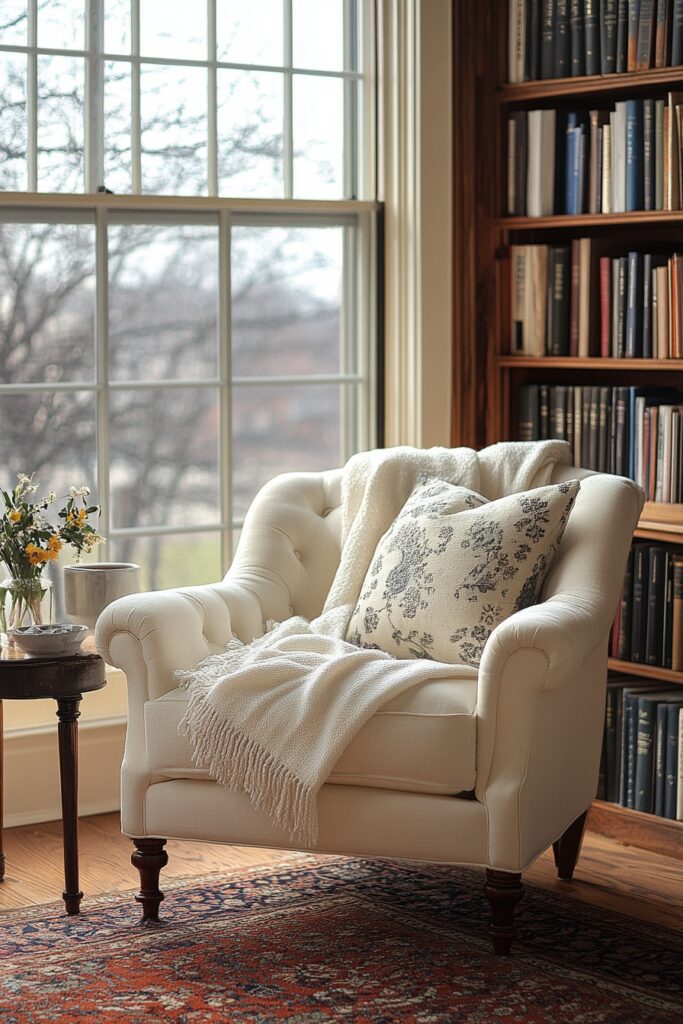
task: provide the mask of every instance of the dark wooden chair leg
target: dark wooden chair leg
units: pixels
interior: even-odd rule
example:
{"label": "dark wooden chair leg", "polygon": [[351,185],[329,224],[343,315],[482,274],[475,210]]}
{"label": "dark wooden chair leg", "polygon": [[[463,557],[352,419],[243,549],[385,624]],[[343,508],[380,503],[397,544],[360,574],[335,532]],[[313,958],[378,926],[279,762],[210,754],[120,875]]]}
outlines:
{"label": "dark wooden chair leg", "polygon": [[486,874],[485,894],[490,903],[492,915],[491,934],[494,950],[497,955],[509,955],[514,932],[513,919],[515,907],[523,895],[522,877],[520,873],[513,873],[487,869]]}
{"label": "dark wooden chair leg", "polygon": [[168,862],[168,855],[165,849],[166,839],[152,838],[136,838],[132,840],[135,846],[135,850],[131,857],[131,862],[138,870],[140,877],[140,891],[135,895],[135,899],[142,905],[143,912],[141,922],[158,921],[159,917],[159,905],[165,896],[159,887],[159,879],[161,870]]}
{"label": "dark wooden chair leg", "polygon": [[585,811],[572,823],[558,840],[553,843],[553,852],[559,879],[571,880],[579,856],[584,834],[588,811]]}

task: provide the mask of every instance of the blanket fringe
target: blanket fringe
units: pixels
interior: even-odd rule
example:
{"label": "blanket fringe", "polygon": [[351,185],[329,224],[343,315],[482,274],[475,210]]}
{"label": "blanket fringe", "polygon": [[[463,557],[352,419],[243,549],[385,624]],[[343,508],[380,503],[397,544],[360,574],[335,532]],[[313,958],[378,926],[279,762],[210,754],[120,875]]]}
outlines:
{"label": "blanket fringe", "polygon": [[193,748],[193,762],[198,766],[206,769],[218,783],[233,791],[246,793],[254,806],[263,811],[273,822],[306,847],[314,847],[318,840],[317,794],[290,770],[256,742],[222,719],[212,707],[199,701],[190,718],[187,713],[178,727],[188,736]]}

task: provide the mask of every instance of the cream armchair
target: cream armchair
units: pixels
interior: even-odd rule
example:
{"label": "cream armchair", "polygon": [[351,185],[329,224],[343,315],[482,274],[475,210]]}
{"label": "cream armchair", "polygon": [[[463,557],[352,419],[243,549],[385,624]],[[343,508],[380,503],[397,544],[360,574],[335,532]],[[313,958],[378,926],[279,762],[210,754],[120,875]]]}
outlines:
{"label": "cream armchair", "polygon": [[[604,710],[608,633],[619,593],[632,534],[642,505],[642,491],[625,479],[563,467],[555,470],[555,481],[579,477],[583,482],[557,557],[544,586],[543,602],[513,615],[494,630],[485,648],[477,681],[462,677],[455,665],[441,679],[417,686],[388,703],[357,734],[319,794],[319,852],[479,866],[486,869],[485,891],[492,908],[492,936],[496,953],[509,953],[514,905],[522,897],[521,873],[552,844],[560,877],[570,879],[578,856],[587,810],[596,793]],[[97,644],[104,659],[126,672],[129,695],[129,719],[122,775],[122,830],[136,845],[132,859],[140,874],[143,920],[157,920],[160,902],[159,875],[168,858],[164,848],[168,837],[281,848],[293,843],[242,795],[227,791],[192,763],[189,742],[177,733],[187,697],[174,681],[174,670],[193,667],[210,653],[221,651],[233,634],[246,642],[263,632],[263,622],[297,614],[312,618],[320,612],[339,560],[341,471],[282,475],[263,488],[250,509],[233,566],[220,584],[129,596],[106,608],[97,625]]]}

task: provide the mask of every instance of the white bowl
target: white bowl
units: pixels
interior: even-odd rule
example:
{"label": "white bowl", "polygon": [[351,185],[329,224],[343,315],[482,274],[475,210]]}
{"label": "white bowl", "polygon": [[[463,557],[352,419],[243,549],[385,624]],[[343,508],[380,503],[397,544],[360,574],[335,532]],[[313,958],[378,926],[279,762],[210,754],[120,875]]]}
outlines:
{"label": "white bowl", "polygon": [[80,647],[88,632],[88,627],[81,624],[59,623],[50,625],[21,627],[8,630],[8,637],[26,653],[33,656],[70,656],[78,653]]}

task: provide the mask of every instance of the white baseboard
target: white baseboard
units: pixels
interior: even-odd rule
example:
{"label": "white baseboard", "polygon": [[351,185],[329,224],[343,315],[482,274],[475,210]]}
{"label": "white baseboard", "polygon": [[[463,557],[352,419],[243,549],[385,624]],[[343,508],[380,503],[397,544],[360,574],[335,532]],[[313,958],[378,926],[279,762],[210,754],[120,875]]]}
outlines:
{"label": "white baseboard", "polygon": [[[30,729],[9,731],[4,738],[4,826],[9,827],[59,819],[61,815],[57,727],[38,727]],[[79,792],[78,803],[80,816],[118,810],[120,806],[119,783],[125,738],[126,719],[116,718],[79,724]]]}

